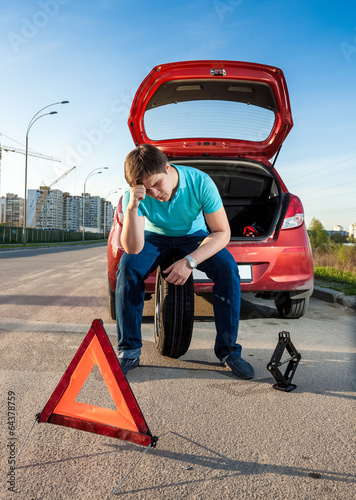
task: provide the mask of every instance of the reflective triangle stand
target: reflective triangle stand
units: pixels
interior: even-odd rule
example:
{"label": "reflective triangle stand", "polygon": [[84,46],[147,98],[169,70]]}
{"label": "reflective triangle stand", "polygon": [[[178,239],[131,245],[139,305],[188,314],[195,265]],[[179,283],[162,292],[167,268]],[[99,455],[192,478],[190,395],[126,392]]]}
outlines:
{"label": "reflective triangle stand", "polygon": [[[297,386],[291,382],[301,357],[301,353],[298,353],[291,341],[289,332],[283,331],[279,333],[279,340],[270,362],[267,366],[267,369],[271,372],[277,383],[273,385],[275,389],[288,392],[294,390]],[[283,353],[286,349],[290,356],[287,360],[281,361]],[[284,374],[281,374],[280,367],[288,362],[286,370]]]}
{"label": "reflective triangle stand", "polygon": [[[15,459],[15,464],[36,423],[45,422],[61,425],[127,441],[144,446],[148,449],[156,447],[158,437],[152,435],[126,378],[122,371],[111,344],[100,319],[95,319],[92,323],[91,327],[42,412],[38,413]],[[103,380],[109,391],[116,406],[116,410],[96,406],[89,404],[80,403],[75,400],[94,366],[98,364]]]}

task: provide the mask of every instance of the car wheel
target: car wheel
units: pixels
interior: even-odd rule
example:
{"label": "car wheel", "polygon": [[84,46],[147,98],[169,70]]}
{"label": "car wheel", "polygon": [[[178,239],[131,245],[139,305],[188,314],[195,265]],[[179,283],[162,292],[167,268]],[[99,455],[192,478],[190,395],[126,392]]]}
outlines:
{"label": "car wheel", "polygon": [[161,355],[173,358],[178,358],[186,353],[190,345],[192,335],[194,316],[194,287],[192,275],[184,285],[174,285],[167,282],[162,274],[161,267],[158,267],[156,274],[155,297],[155,312],[154,321],[155,343],[157,350]]}
{"label": "car wheel", "polygon": [[292,299],[288,296],[284,295],[283,297],[275,301],[276,308],[281,316],[288,319],[298,319],[304,315],[308,307],[309,302],[309,298]]}
{"label": "car wheel", "polygon": [[110,316],[112,320],[116,321],[116,317],[115,298],[115,292],[112,291],[109,284],[108,289],[108,302],[109,316]]}

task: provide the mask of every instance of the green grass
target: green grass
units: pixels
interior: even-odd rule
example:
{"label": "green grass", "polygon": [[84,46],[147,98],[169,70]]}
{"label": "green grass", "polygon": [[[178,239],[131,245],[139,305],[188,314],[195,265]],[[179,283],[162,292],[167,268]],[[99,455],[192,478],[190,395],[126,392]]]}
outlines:
{"label": "green grass", "polygon": [[356,295],[356,273],[349,271],[342,271],[338,269],[331,267],[326,267],[316,266],[314,270],[315,282],[316,285],[323,286],[339,291],[343,292],[347,295]]}

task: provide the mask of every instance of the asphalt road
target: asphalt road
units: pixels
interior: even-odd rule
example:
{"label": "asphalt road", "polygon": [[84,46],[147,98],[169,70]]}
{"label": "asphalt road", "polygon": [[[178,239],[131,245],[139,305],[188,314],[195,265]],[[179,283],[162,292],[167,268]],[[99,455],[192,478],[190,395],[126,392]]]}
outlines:
{"label": "asphalt road", "polygon": [[[109,319],[106,301],[107,284],[106,253],[104,246],[46,248],[0,251],[1,447],[1,468],[0,499],[107,499],[141,456],[141,460],[114,495],[126,499],[325,499],[350,499],[355,497],[354,469],[355,429],[355,313],[340,305],[312,299],[306,316],[298,320],[281,320],[271,302],[258,300],[249,295],[243,295],[239,340],[243,347],[243,355],[255,367],[256,377],[252,382],[235,379],[227,368],[220,366],[213,354],[214,324],[209,297],[197,299],[193,341],[187,354],[178,360],[160,357],[156,352],[153,341],[153,299],[146,304],[142,327],[144,343],[141,366],[128,374],[128,380],[152,433],[159,437],[157,447],[142,455],[145,448],[126,442],[56,425],[36,423],[20,456],[14,474],[8,462],[19,449],[37,414],[43,409],[95,318],[101,318],[112,343],[116,348],[115,324]],[[273,390],[274,381],[266,367],[276,346],[279,331],[289,331],[293,342],[302,357],[293,380],[298,387],[290,393]],[[111,408],[112,402],[99,371],[95,366],[78,397],[80,401]],[[14,429],[8,424],[10,412],[15,414]],[[11,478],[15,481],[16,494],[9,491]]]}

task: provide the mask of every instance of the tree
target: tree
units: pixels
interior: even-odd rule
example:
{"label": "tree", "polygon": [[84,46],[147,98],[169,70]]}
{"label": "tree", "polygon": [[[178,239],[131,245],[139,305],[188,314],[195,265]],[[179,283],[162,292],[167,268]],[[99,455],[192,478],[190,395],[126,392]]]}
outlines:
{"label": "tree", "polygon": [[308,231],[309,237],[311,244],[312,248],[316,248],[325,249],[328,243],[328,232],[324,228],[321,222],[317,218],[313,218],[309,226]]}
{"label": "tree", "polygon": [[347,241],[347,237],[343,234],[340,232],[334,232],[330,237],[330,239],[333,243],[338,244],[344,243]]}

